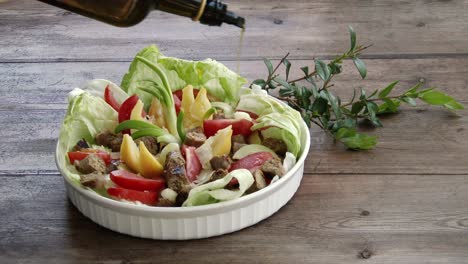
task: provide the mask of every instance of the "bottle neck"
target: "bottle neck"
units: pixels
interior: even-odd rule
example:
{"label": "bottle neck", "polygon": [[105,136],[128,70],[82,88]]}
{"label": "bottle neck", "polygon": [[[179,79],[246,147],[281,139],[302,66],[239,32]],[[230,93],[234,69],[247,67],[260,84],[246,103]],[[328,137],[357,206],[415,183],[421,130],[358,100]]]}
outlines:
{"label": "bottle neck", "polygon": [[227,5],[217,0],[155,0],[155,8],[162,11],[174,14],[191,18],[194,20],[198,20],[200,23],[212,26],[219,26],[223,23],[233,24],[239,27],[243,28],[245,23],[244,19],[227,10]]}

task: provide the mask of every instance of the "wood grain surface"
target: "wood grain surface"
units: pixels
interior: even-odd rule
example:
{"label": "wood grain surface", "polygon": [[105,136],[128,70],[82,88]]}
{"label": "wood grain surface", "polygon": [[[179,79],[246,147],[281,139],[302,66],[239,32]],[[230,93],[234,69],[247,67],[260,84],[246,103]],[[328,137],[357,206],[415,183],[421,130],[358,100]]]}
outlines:
{"label": "wood grain surface", "polygon": [[[93,78],[104,78],[119,83],[135,53],[144,46],[156,43],[166,55],[190,59],[216,58],[235,70],[239,30],[233,27],[206,27],[172,15],[154,12],[142,23],[132,28],[115,28],[36,1],[20,0],[2,0],[0,7],[0,263],[341,263],[468,263],[468,119],[465,110],[456,115],[436,107],[419,106],[415,108],[404,107],[399,114],[383,117],[384,129],[361,128],[379,137],[377,149],[365,152],[346,151],[343,146],[336,144],[316,127],[312,127],[312,146],[306,162],[304,179],[294,198],[275,215],[250,228],[224,236],[193,241],[154,241],[121,235],[98,226],[78,212],[67,199],[63,181],[55,166],[53,156],[59,128],[67,106],[66,95],[72,89]],[[352,24],[362,42],[375,44],[364,55],[369,71],[367,80],[361,81],[349,62],[345,62],[345,72],[336,79],[336,92],[345,98],[357,87],[372,89],[383,87],[396,79],[401,80],[397,90],[402,90],[423,79],[428,87],[438,87],[467,105],[468,63],[468,2],[460,0],[370,1],[299,1],[227,1],[232,10],[247,18],[247,29],[239,73],[251,80],[265,76],[266,72],[261,57],[279,58],[290,50],[294,66],[312,65],[314,57],[329,58],[348,46],[347,26]]]}

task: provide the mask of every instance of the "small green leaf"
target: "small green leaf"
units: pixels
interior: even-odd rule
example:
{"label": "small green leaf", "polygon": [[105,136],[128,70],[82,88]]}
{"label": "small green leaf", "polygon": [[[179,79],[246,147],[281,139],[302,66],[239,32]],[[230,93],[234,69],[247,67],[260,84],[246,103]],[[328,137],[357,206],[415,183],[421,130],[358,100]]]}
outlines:
{"label": "small green leaf", "polygon": [[417,105],[416,101],[412,98],[407,96],[404,96],[400,99],[404,102],[412,106],[416,106]]}
{"label": "small green leaf", "polygon": [[356,34],[353,28],[354,27],[348,26],[348,28],[350,36],[350,42],[351,44],[350,51],[354,50],[356,45]]}
{"label": "small green leaf", "polygon": [[281,62],[285,65],[286,69],[286,79],[287,81],[289,77],[290,67],[291,69],[291,64],[289,60],[285,59]]}
{"label": "small green leaf", "polygon": [[380,106],[379,104],[379,109],[377,113],[377,115],[382,114],[392,113],[396,113],[398,110],[399,105],[400,107],[400,101],[395,99],[384,98],[384,104],[383,102]]}
{"label": "small green leaf", "polygon": [[456,101],[455,99],[448,95],[442,92],[431,89],[429,90],[430,89],[422,91],[418,94],[418,98],[419,98],[425,102],[432,105],[441,105],[450,110],[455,110],[464,109],[463,105]]}
{"label": "small green leaf", "polygon": [[417,98],[418,94],[417,91],[423,84],[423,82],[418,82],[417,84],[404,93],[404,95],[412,98]]}
{"label": "small green leaf", "polygon": [[251,83],[253,84],[261,86],[262,89],[265,88],[266,84],[266,81],[262,79],[259,79],[255,80]]}
{"label": "small green leaf", "polygon": [[369,136],[364,134],[358,133],[357,133],[355,129],[351,128],[347,128],[343,127],[338,130],[335,134],[335,139],[341,142],[350,149],[357,150],[368,150],[373,148],[377,143],[377,138],[373,136]]}
{"label": "small green leaf", "polygon": [[307,76],[309,75],[309,67],[307,66],[299,68],[302,70],[306,77]]}
{"label": "small green leaf", "polygon": [[368,118],[372,123],[374,125],[377,127],[381,127],[383,125],[377,117],[377,113],[379,112],[379,107],[376,103],[372,102],[367,102],[366,107],[368,114]]}
{"label": "small green leaf", "polygon": [[317,112],[320,116],[328,110],[328,101],[325,99],[320,97],[315,100],[314,101],[311,106],[310,109],[312,112]]}
{"label": "small green leaf", "polygon": [[458,102],[454,100],[448,103],[444,104],[444,107],[450,110],[459,110],[464,109],[464,106]]}
{"label": "small green leaf", "polygon": [[274,74],[273,73],[273,66],[270,60],[266,58],[263,59],[265,64],[267,67],[269,74],[270,75]]}
{"label": "small green leaf", "polygon": [[342,114],[341,115],[340,107],[339,98],[336,97],[331,93],[327,90],[323,90],[322,89],[321,94],[323,93],[330,104],[333,111],[337,119],[341,118]]}
{"label": "small green leaf", "polygon": [[356,68],[357,68],[363,80],[365,78],[367,74],[367,70],[365,65],[363,61],[360,59],[356,57],[352,59]]}
{"label": "small green leaf", "polygon": [[385,88],[379,92],[381,93],[378,94],[378,98],[382,99],[386,97],[387,97],[388,93],[389,95],[390,93],[399,81],[394,81]]}
{"label": "small green leaf", "polygon": [[315,65],[317,73],[321,79],[325,81],[329,79],[331,74],[330,75],[330,71],[329,67],[322,61],[317,59],[315,61]]}
{"label": "small green leaf", "polygon": [[366,100],[366,91],[362,88],[360,88],[360,100]]}
{"label": "small green leaf", "polygon": [[377,94],[379,90],[377,89],[378,90],[374,90],[374,92],[373,92],[369,95],[367,99],[371,99],[372,98]]}
{"label": "small green leaf", "polygon": [[356,115],[360,113],[364,107],[366,105],[361,101],[357,101],[359,102],[356,102],[352,104],[351,113]]}
{"label": "small green leaf", "polygon": [[286,81],[278,77],[274,78],[274,81],[278,83],[284,87],[287,88],[291,89],[292,86]]}

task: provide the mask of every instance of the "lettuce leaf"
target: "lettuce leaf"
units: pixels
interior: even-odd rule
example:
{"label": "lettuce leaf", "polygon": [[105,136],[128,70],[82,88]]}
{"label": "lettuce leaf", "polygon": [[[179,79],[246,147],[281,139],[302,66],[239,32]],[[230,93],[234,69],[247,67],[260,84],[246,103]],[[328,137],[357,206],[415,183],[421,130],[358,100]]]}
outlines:
{"label": "lettuce leaf", "polygon": [[[190,191],[187,199],[182,206],[193,206],[209,204],[216,203],[224,201],[232,200],[242,196],[247,189],[254,183],[254,179],[252,173],[245,169],[239,169],[231,172],[224,177],[215,181],[204,184],[194,188]],[[229,184],[232,178],[236,178],[239,183],[239,190],[229,190],[224,188]]]}
{"label": "lettuce leaf", "polygon": [[79,175],[73,166],[69,162],[67,158],[67,154],[79,140],[84,138],[88,142],[92,144],[95,142],[94,136],[98,133],[105,130],[114,130],[118,123],[118,113],[100,97],[92,95],[102,85],[102,81],[91,81],[86,86],[86,91],[78,88],[71,91],[69,95],[69,106],[60,131],[59,138],[59,143],[57,155],[57,161],[59,166],[68,177],[79,183]]}
{"label": "lettuce leaf", "polygon": [[268,96],[266,92],[255,85],[254,84],[251,91],[243,91],[236,109],[237,110],[247,111],[258,115],[257,123],[252,128],[252,130],[258,130],[263,129],[261,132],[264,138],[274,138],[283,140],[286,144],[289,152],[290,152],[296,157],[300,155],[304,147],[300,142],[304,142],[307,134],[306,129],[308,129],[305,125],[299,112],[291,108],[282,102],[276,100],[270,96]]}
{"label": "lettuce leaf", "polygon": [[[191,61],[169,57],[162,55],[156,46],[152,45],[137,53],[137,57],[141,57],[159,66],[164,72],[167,77],[170,86],[173,91],[181,89],[189,84],[197,88],[205,87],[209,93],[219,99],[229,103],[236,103],[239,98],[238,94],[242,85],[246,83],[246,80],[220,63],[212,59],[208,59],[201,61]],[[150,104],[152,97],[140,89],[143,88],[152,88],[148,82],[154,82],[163,85],[160,77],[136,59],[131,64],[129,70],[125,75],[122,81],[121,88],[129,94],[137,94],[146,105]]]}

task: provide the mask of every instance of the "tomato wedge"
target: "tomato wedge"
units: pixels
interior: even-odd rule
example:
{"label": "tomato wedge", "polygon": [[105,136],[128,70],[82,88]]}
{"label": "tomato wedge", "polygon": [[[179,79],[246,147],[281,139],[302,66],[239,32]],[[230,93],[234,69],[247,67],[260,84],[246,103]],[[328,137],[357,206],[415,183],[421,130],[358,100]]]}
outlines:
{"label": "tomato wedge", "polygon": [[174,94],[173,95],[174,102],[176,113],[177,114],[179,114],[181,107],[181,99],[179,99],[179,97]]}
{"label": "tomato wedge", "polygon": [[111,160],[110,153],[104,151],[90,152],[77,151],[75,152],[69,152],[67,153],[71,164],[74,164],[75,159],[76,160],[80,161],[87,157],[88,155],[93,154],[94,154],[100,157],[106,164],[110,164]]}
{"label": "tomato wedge", "polygon": [[127,189],[120,187],[111,187],[107,189],[107,193],[111,196],[122,199],[130,201],[136,201],[149,205],[154,205],[157,203],[158,199],[158,194],[155,192],[143,191],[139,191]]}
{"label": "tomato wedge", "polygon": [[258,168],[262,166],[266,161],[273,158],[273,155],[269,152],[258,152],[249,155],[233,163],[229,169],[229,171],[232,171],[238,169],[247,169],[251,171],[253,171]]}
{"label": "tomato wedge", "polygon": [[118,117],[119,123],[130,119],[131,112],[138,101],[139,99],[137,95],[133,95],[123,102],[119,110]]}
{"label": "tomato wedge", "polygon": [[107,103],[115,110],[119,113],[120,105],[117,101],[113,95],[112,90],[111,92],[110,87],[108,84],[105,89],[104,98]]}
{"label": "tomato wedge", "polygon": [[185,153],[186,163],[186,171],[188,180],[191,182],[195,181],[200,172],[202,168],[201,162],[200,162],[198,157],[195,151],[196,148],[191,146],[187,146],[183,145],[185,146],[183,149],[183,153]]}
{"label": "tomato wedge", "polygon": [[252,133],[251,128],[253,126],[253,122],[245,119],[236,120],[234,119],[219,119],[215,120],[204,120],[203,123],[204,134],[208,137],[215,135],[217,131],[232,125],[233,135],[241,135],[248,136]]}
{"label": "tomato wedge", "polygon": [[122,187],[133,190],[142,191],[152,191],[158,193],[165,188],[165,180],[161,178],[157,179],[150,179],[144,178],[133,173],[123,170],[115,170],[110,173],[110,177],[113,182]]}

